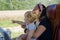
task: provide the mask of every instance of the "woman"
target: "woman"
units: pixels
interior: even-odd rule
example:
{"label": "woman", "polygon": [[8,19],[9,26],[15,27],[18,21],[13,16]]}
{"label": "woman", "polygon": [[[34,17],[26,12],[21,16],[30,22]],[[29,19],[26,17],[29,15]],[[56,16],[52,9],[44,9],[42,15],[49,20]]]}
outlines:
{"label": "woman", "polygon": [[[52,40],[52,33],[51,24],[47,17],[46,12],[46,7],[44,5],[40,4],[38,4],[34,9],[33,11],[35,11],[37,15],[37,19],[39,20],[36,21],[37,27],[38,25],[36,32],[34,33],[34,37],[38,39],[39,40]],[[36,10],[36,8],[37,8],[37,9]],[[40,14],[40,15],[39,16],[39,14]],[[40,22],[40,23],[39,24],[39,22]]]}
{"label": "woman", "polygon": [[[34,13],[35,11],[37,18],[37,19],[35,23],[37,27],[37,28],[33,36],[35,38],[38,40],[52,40],[52,35],[51,24],[47,17],[46,12],[46,7],[40,3],[38,4],[37,5],[33,10]],[[25,36],[27,35],[22,35],[22,39],[23,37],[27,38]],[[22,26],[24,28],[25,28],[23,24]],[[17,23],[18,23],[18,22],[17,21]],[[20,37],[21,37],[21,36],[20,35]]]}

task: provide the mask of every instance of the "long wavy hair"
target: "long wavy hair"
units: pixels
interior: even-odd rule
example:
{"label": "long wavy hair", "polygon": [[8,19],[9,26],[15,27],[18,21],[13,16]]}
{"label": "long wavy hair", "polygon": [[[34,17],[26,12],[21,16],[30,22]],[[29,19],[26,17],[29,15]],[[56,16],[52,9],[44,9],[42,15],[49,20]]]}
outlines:
{"label": "long wavy hair", "polygon": [[44,5],[42,5],[43,9],[39,18],[40,21],[44,19],[47,19],[46,8]]}

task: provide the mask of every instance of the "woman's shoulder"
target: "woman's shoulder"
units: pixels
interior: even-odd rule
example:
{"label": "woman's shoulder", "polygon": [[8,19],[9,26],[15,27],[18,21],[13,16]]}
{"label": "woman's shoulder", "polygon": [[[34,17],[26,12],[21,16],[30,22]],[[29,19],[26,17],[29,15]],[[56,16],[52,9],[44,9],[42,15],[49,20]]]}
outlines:
{"label": "woman's shoulder", "polygon": [[39,26],[42,25],[46,27],[51,25],[49,21],[49,20],[44,19],[44,20],[41,21],[39,25]]}

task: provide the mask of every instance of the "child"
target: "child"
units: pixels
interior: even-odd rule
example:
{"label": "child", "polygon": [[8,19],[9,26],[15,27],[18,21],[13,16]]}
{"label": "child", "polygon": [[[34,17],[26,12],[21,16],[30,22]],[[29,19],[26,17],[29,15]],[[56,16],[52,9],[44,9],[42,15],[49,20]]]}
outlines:
{"label": "child", "polygon": [[[27,35],[25,40],[36,40],[33,36],[34,33],[36,29],[36,24],[35,26],[34,22],[36,19],[36,14],[35,13],[31,11],[27,11],[24,16],[25,16],[24,21],[25,19],[25,23],[24,23],[26,26],[25,30],[26,29],[27,29],[25,34]],[[17,23],[18,22],[19,24],[23,24],[23,22],[18,21],[13,21],[13,23]],[[21,37],[20,40],[21,40],[25,39],[24,38],[23,36],[23,39]]]}
{"label": "child", "polygon": [[26,30],[27,38],[26,40],[36,40],[36,39],[32,37],[36,29],[36,25],[34,23],[35,19],[36,21],[36,16],[34,12],[30,11],[27,11],[24,16],[25,16],[25,21],[27,32]]}

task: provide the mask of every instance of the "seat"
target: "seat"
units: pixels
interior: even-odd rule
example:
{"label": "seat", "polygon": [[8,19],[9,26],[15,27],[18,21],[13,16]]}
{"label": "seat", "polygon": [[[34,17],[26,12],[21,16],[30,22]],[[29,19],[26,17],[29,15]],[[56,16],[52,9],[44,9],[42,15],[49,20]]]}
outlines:
{"label": "seat", "polygon": [[[60,4],[54,4],[47,6],[47,9],[46,10],[48,19],[51,21],[53,32],[52,36],[52,40],[59,40],[59,38],[60,36],[56,36],[59,35],[60,35],[59,32],[60,34],[59,30],[60,31],[59,29],[60,25]],[[58,38],[57,39],[57,37],[58,37]]]}

